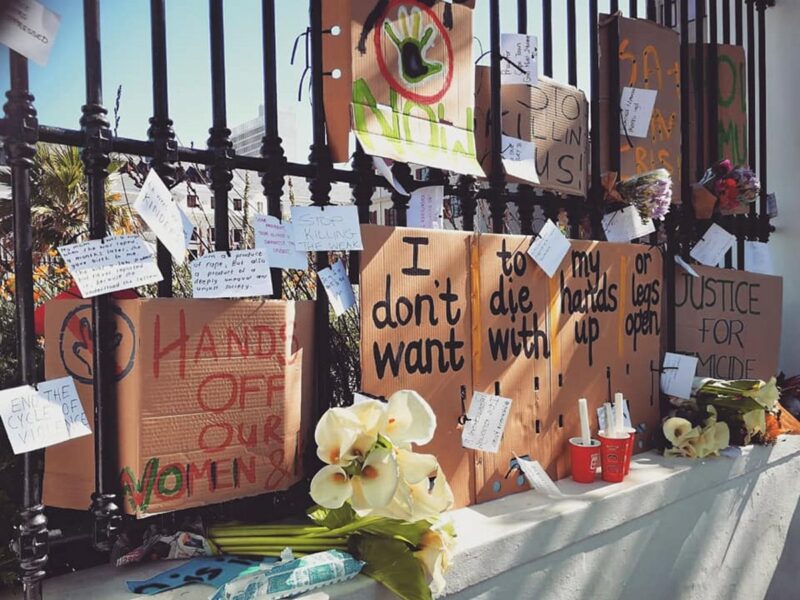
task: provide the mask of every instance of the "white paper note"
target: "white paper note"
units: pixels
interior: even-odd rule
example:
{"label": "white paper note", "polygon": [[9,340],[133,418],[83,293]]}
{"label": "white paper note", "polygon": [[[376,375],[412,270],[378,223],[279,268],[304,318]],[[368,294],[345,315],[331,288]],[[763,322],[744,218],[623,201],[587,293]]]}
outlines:
{"label": "white paper note", "polygon": [[[598,421],[598,429],[603,432],[606,428],[606,424],[605,405],[603,405],[596,409]],[[629,410],[629,405],[626,399],[623,406],[623,419],[624,427],[628,428],[632,428],[632,422]]]}
{"label": "white paper note", "polygon": [[506,173],[519,179],[533,183],[539,183],[538,174],[536,170],[535,155],[535,143],[532,141],[527,141],[503,134],[501,143],[502,147],[502,162]]}
{"label": "white paper note", "polygon": [[430,229],[443,229],[443,204],[444,190],[443,186],[429,186],[427,187],[419,188],[412,192],[407,211],[407,226],[412,227]]}
{"label": "white paper note", "polygon": [[38,389],[27,385],[0,391],[0,415],[15,455],[45,447],[90,434],[89,424],[71,376],[38,383]]}
{"label": "white paper note", "polygon": [[570,248],[570,242],[563,234],[559,228],[554,224],[552,220],[548,219],[533,241],[527,252],[549,277],[552,277]]}
{"label": "white paper note", "polygon": [[603,216],[602,223],[608,242],[627,242],[644,236],[654,232],[655,228],[652,219],[648,220],[647,224],[643,223],[641,217],[635,207],[629,206],[625,208],[605,215]]}
{"label": "white paper note", "polygon": [[290,232],[296,251],[363,250],[357,209],[355,206],[293,206],[291,209],[292,221]]}
{"label": "white paper note", "polygon": [[651,118],[657,94],[656,90],[628,87],[624,87],[620,103],[620,133],[630,137],[647,138]]}
{"label": "white paper note", "polygon": [[694,268],[679,255],[675,255],[675,262],[686,270],[687,273],[693,277],[699,277],[699,275]]}
{"label": "white paper note", "polygon": [[750,272],[768,275],[776,275],[776,274],[769,247],[767,243],[752,241],[745,241],[745,269]]}
{"label": "white paper note", "polygon": [[714,223],[706,232],[698,243],[694,246],[690,252],[690,256],[702,264],[709,266],[714,266],[718,265],[728,250],[732,247],[736,240],[735,236],[729,233],[722,227]]}
{"label": "white paper note", "polygon": [[102,240],[93,240],[59,247],[58,250],[84,298],[88,298],[102,294],[158,282],[163,279],[151,251],[138,235],[107,236]]}
{"label": "white paper note", "polygon": [[292,269],[304,270],[308,268],[308,258],[306,253],[295,250],[288,229],[290,224],[281,222],[278,218],[270,215],[256,214],[254,220],[255,248],[264,248],[267,252],[267,258],[271,268]]}
{"label": "white paper note", "polygon": [[665,353],[660,380],[660,384],[661,390],[664,394],[687,400],[691,398],[692,385],[696,372],[698,361],[697,357],[667,352]]}
{"label": "white paper note", "polygon": [[46,65],[60,25],[61,17],[36,0],[7,0],[0,9],[0,42],[20,54],[42,66]]}
{"label": "white paper note", "polygon": [[133,206],[148,226],[163,244],[178,263],[182,263],[185,257],[185,253],[190,243],[193,231],[193,225],[177,203],[173,201],[170,192],[153,168],[148,174]]}
{"label": "white paper note", "polygon": [[467,414],[467,419],[462,432],[462,447],[494,453],[498,451],[510,410],[512,400],[504,397],[483,393],[475,391]]}
{"label": "white paper note", "polygon": [[538,80],[538,69],[537,64],[538,52],[536,36],[513,33],[501,33],[500,42],[501,59],[500,64],[502,85],[516,84],[535,85]]}
{"label": "white paper note", "polygon": [[355,305],[355,299],[351,282],[350,282],[342,261],[337,261],[332,265],[319,271],[318,274],[328,295],[330,303],[335,312],[336,316],[340,316]]}
{"label": "white paper note", "polygon": [[390,162],[383,158],[376,156],[372,156],[373,164],[378,173],[383,176],[392,187],[399,193],[407,197],[409,194],[401,184],[396,179],[392,171]]}
{"label": "white paper note", "polygon": [[273,292],[266,249],[255,249],[211,252],[199,257],[190,263],[193,289],[193,297],[198,298],[236,298],[269,295]]}
{"label": "white paper note", "polygon": [[563,497],[564,495],[559,489],[538,461],[521,458],[514,454],[515,459],[520,469],[531,487],[536,491],[550,497]]}

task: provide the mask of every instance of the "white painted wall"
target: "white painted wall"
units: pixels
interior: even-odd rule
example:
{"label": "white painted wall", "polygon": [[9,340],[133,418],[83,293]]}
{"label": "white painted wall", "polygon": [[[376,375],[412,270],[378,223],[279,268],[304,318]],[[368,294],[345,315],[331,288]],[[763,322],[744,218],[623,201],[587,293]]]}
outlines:
{"label": "white painted wall", "polygon": [[775,267],[784,279],[783,302],[783,329],[781,349],[781,369],[788,374],[800,374],[800,198],[798,192],[800,177],[800,120],[798,116],[798,104],[800,88],[800,37],[797,32],[800,25],[800,2],[796,0],[777,0],[776,6],[767,10],[767,34],[766,38],[767,74],[768,176],[768,188],[778,196],[779,216],[772,221],[776,231],[770,242]]}

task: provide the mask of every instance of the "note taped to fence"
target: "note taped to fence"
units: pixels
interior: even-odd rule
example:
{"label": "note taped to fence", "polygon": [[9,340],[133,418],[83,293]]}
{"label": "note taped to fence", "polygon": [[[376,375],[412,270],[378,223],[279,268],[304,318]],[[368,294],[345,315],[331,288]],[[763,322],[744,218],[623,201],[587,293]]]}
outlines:
{"label": "note taped to fence", "polygon": [[782,305],[782,278],[742,271],[699,266],[693,266],[699,277],[694,277],[676,267],[676,352],[698,356],[697,375],[725,379],[767,379],[778,374]]}
{"label": "note taped to fence", "polygon": [[293,206],[291,209],[292,221],[290,230],[295,249],[299,251],[308,251],[359,250],[363,248],[358,217],[358,212],[356,206]]}
{"label": "note taped to fence", "polygon": [[709,266],[715,266],[719,264],[727,251],[731,249],[737,238],[720,226],[714,222],[706,231],[690,252],[690,256],[702,264]]}
{"label": "note taped to fence", "polygon": [[60,25],[61,17],[36,0],[9,0],[0,7],[0,42],[20,54],[42,66],[46,66]]}
{"label": "note taped to fence", "polygon": [[552,220],[548,219],[539,232],[535,235],[532,243],[528,250],[528,254],[547,275],[548,277],[552,277],[570,248],[570,242]]}
{"label": "note taped to fence", "polygon": [[308,258],[307,253],[296,250],[289,234],[290,223],[283,223],[276,217],[269,215],[255,214],[254,222],[255,248],[264,248],[267,252],[267,259],[271,268],[290,269],[296,269],[303,270],[308,269]]}
{"label": "note taped to fence", "polygon": [[154,169],[150,169],[133,206],[148,226],[152,230],[178,263],[182,263],[193,234],[193,226],[191,222],[177,203],[173,201],[171,193]]}
{"label": "note taped to fence", "polygon": [[343,261],[339,260],[329,267],[322,269],[318,272],[319,277],[323,284],[331,305],[336,315],[340,316],[356,304],[352,285],[345,270]]}
{"label": "note taped to fence", "polygon": [[667,352],[664,357],[660,379],[661,390],[664,394],[687,400],[691,398],[692,385],[696,373],[698,360],[697,357]]}
{"label": "note taped to fence", "polygon": [[510,398],[474,391],[462,434],[462,443],[464,447],[494,453],[498,451],[504,433],[512,402]]}
{"label": "note taped to fence", "polygon": [[72,377],[64,377],[39,383],[36,387],[26,385],[0,391],[0,415],[15,455],[53,445],[75,438],[91,434],[88,421],[82,407]]}
{"label": "note taped to fence", "polygon": [[428,229],[443,229],[444,191],[444,186],[426,186],[428,187],[418,188],[412,192],[407,211],[407,226]]}
{"label": "note taped to fence", "polygon": [[213,252],[204,254],[191,262],[192,288],[194,298],[238,298],[269,295],[273,292],[266,249],[255,249]]}
{"label": "note taped to fence", "polygon": [[88,298],[103,294],[158,282],[163,279],[151,251],[142,239],[136,235],[108,236],[101,240],[93,240],[58,247],[58,250],[84,298]]}
{"label": "note taped to fence", "polygon": [[532,85],[536,84],[538,79],[538,69],[537,64],[538,52],[536,36],[514,33],[501,33],[500,42],[501,59],[500,63],[501,75],[501,85],[515,84]]}

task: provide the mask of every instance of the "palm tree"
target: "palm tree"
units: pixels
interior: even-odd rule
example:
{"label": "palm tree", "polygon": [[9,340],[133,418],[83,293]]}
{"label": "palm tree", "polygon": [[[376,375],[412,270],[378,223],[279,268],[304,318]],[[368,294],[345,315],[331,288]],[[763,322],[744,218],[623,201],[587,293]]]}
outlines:
{"label": "palm tree", "polygon": [[[78,148],[38,143],[31,174],[31,195],[34,250],[42,254],[53,248],[88,238],[88,198],[86,177]],[[129,232],[133,226],[133,221],[129,208],[120,201],[119,194],[110,193],[109,183],[107,178],[105,204],[108,229],[110,233]],[[11,199],[10,195],[0,199],[0,236],[10,234]],[[108,168],[109,175],[116,173],[125,162],[113,158]],[[0,170],[0,183],[10,185],[11,177],[9,168]]]}

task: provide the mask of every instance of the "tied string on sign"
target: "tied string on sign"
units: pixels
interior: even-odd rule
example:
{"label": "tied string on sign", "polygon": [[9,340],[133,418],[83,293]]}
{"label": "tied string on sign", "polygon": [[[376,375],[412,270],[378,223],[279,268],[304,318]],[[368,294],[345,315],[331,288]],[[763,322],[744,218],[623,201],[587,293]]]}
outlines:
{"label": "tied string on sign", "polygon": [[530,460],[530,454],[521,454],[523,455],[518,455],[510,459],[509,464],[509,468],[504,477],[506,479],[515,471],[523,472],[521,467],[517,458],[524,460]]}
{"label": "tied string on sign", "polygon": [[[500,59],[505,61],[512,65],[516,69],[521,73],[527,72],[519,65],[513,61],[509,58],[503,55],[501,55]],[[491,50],[482,52],[474,62],[477,65],[483,58],[491,53]]]}
{"label": "tied string on sign", "polygon": [[654,361],[650,360],[651,381],[651,391],[655,384],[654,378],[657,373],[660,381],[660,375],[664,374],[667,371],[673,370],[677,370],[680,368],[677,366],[663,366],[654,368],[653,362]]}
{"label": "tied string on sign", "polygon": [[460,396],[462,414],[457,418],[458,429],[462,429],[466,422],[472,420],[467,416],[466,399],[466,386],[462,385],[460,389]]}
{"label": "tied string on sign", "polygon": [[[294,41],[290,59],[290,65],[294,65],[298,46],[301,39],[304,39],[304,67],[298,85],[297,102],[302,101],[303,84],[307,75],[310,71],[311,67],[310,62],[310,40],[311,28],[309,27],[301,33],[297,35]],[[327,29],[324,29],[320,32],[324,35],[338,36],[341,32],[341,28],[337,25]],[[340,69],[336,68],[331,71],[323,71],[322,75],[335,79],[339,79],[342,73]],[[309,95],[309,102],[310,100],[311,78],[308,83]]]}

